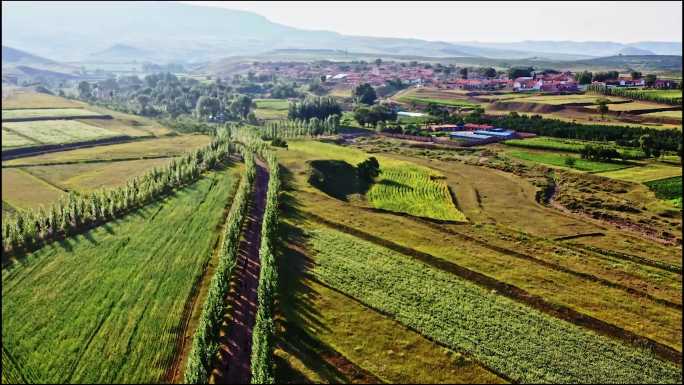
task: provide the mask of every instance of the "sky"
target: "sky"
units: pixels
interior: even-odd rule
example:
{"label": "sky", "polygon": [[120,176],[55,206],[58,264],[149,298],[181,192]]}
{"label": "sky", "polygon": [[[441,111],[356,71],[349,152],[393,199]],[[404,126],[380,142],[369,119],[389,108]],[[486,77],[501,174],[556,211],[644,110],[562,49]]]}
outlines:
{"label": "sky", "polygon": [[419,2],[340,2],[270,1],[257,2],[243,1],[194,1],[189,4],[215,6],[251,11],[262,15],[273,22],[304,29],[335,31],[347,35],[414,38],[437,41],[462,42],[468,41],[491,42],[509,42],[532,40],[611,41],[625,43],[644,41],[682,41],[682,2],[629,2],[611,1],[589,2],[539,2],[529,1],[507,2],[433,2],[429,1]]}

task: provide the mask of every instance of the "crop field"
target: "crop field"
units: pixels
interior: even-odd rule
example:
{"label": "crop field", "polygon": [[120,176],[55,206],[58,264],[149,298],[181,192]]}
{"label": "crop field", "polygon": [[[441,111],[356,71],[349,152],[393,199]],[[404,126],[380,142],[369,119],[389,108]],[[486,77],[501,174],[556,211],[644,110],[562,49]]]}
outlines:
{"label": "crop field", "polygon": [[274,120],[287,119],[287,114],[289,105],[289,101],[285,99],[255,99],[256,108],[254,112],[257,118],[265,120]]}
{"label": "crop field", "polygon": [[160,168],[169,163],[172,158],[151,159],[108,162],[26,167],[23,170],[67,191],[90,192],[103,188],[116,187],[124,184],[131,178],[142,175],[154,168]]}
{"label": "crop field", "polygon": [[663,163],[649,162],[642,166],[636,167],[632,167],[619,170],[598,173],[597,175],[605,176],[605,177],[639,183],[647,182],[682,175],[682,171],[681,167]]}
{"label": "crop field", "polygon": [[184,308],[212,252],[224,206],[229,203],[238,179],[238,173],[233,169],[209,174],[194,184],[176,192],[174,196],[145,207],[122,219],[58,243],[53,243],[27,256],[23,261],[2,269],[2,288],[3,354],[5,349],[22,365],[14,370],[32,373],[38,382],[63,383],[146,383],[163,381],[173,359],[178,337],[182,331]]}
{"label": "crop field", "polygon": [[578,382],[680,382],[682,375],[681,368],[657,359],[650,351],[631,348],[568,323],[555,319],[444,272],[402,255],[336,231],[319,229],[311,232],[311,242],[316,262],[313,273],[325,283],[348,295],[352,295],[365,304],[382,312],[448,346],[465,350],[486,365],[519,382],[553,383]]}
{"label": "crop field", "polygon": [[100,114],[86,109],[76,108],[71,108],[49,109],[45,108],[43,109],[18,109],[10,110],[2,109],[2,119],[30,118],[53,117],[67,117],[90,116],[95,116]]}
{"label": "crop field", "polygon": [[71,100],[57,96],[24,90],[17,90],[15,89],[3,94],[2,103],[2,109],[22,109],[31,108],[35,109],[42,108],[80,108],[85,106],[85,104],[80,102]]}
{"label": "crop field", "polygon": [[646,117],[665,118],[669,118],[682,120],[682,111],[662,111],[658,112],[654,112],[642,114],[640,115]]}
{"label": "crop field", "polygon": [[109,130],[74,121],[62,120],[48,120],[46,121],[22,122],[6,122],[2,124],[4,128],[16,133],[22,135],[42,144],[55,144],[85,141],[120,136],[120,134]]}
{"label": "crop field", "polygon": [[208,135],[180,135],[176,136],[149,139],[124,143],[107,145],[43,154],[35,156],[4,161],[2,165],[28,165],[101,160],[133,159],[145,157],[159,157],[164,156],[171,157],[180,155],[186,152],[191,151],[206,145],[211,141]]}
{"label": "crop field", "polygon": [[645,183],[651,190],[655,192],[656,197],[660,199],[670,201],[674,205],[680,208],[682,207],[682,176],[679,176],[670,178],[651,181]]}
{"label": "crop field", "polygon": [[[591,172],[602,172],[623,169],[631,166],[629,164],[601,162],[585,160],[578,157],[553,153],[531,152],[519,151],[515,150],[505,152],[514,158],[552,166],[570,168],[582,171]],[[572,157],[575,158],[575,164],[571,167],[566,165],[565,162],[568,157]]]}
{"label": "crop field", "polygon": [[[634,101],[628,103],[612,104],[608,105],[609,110],[612,111],[624,112],[637,111],[657,109],[665,108],[669,108],[673,107],[668,105],[651,103],[647,102]],[[596,109],[598,106],[594,105],[592,106],[588,106],[585,108]]]}
{"label": "crop field", "polygon": [[466,221],[465,217],[453,204],[448,187],[440,177],[428,172],[424,169],[416,167],[397,167],[383,169],[379,179],[366,195],[374,207],[390,211],[405,213],[416,216],[441,220],[460,221]]}
{"label": "crop field", "polygon": [[9,130],[2,128],[2,148],[12,148],[29,146],[38,144],[36,142],[24,136],[18,134]]}
{"label": "crop field", "polygon": [[658,97],[663,98],[672,98],[670,99],[682,98],[682,90],[656,89],[640,89],[639,92],[644,93]]}
{"label": "crop field", "polygon": [[[601,145],[605,146],[606,142],[596,142],[568,139],[563,139],[539,136],[527,139],[516,139],[504,141],[502,143],[510,146],[548,150],[570,152],[579,153],[587,145]],[[643,152],[632,148],[628,148],[607,144],[622,153],[626,153],[629,157],[639,157],[643,156]]]}
{"label": "crop field", "polygon": [[478,106],[478,104],[461,99],[453,99],[431,98],[427,98],[411,96],[402,96],[396,99],[401,102],[410,103],[414,102],[418,104],[428,104],[432,103],[440,105],[452,106],[465,107],[473,107]]}
{"label": "crop field", "polygon": [[55,202],[66,193],[62,190],[20,169],[2,169],[2,201],[8,203],[13,207],[19,209],[37,209],[42,205],[46,207],[50,204]]}
{"label": "crop field", "polygon": [[[516,102],[524,102],[555,105],[560,105],[582,103],[588,103],[595,104],[600,97],[595,95],[585,95],[574,94],[570,95],[545,95],[524,97],[515,99]],[[628,99],[610,96],[611,97],[604,97],[613,103],[618,102],[627,101]]]}

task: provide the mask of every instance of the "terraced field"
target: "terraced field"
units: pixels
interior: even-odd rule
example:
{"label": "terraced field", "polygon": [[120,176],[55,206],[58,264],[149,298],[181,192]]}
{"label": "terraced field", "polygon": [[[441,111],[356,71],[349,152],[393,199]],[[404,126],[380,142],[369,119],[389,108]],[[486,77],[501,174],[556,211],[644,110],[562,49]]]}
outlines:
{"label": "terraced field", "polygon": [[20,169],[2,169],[2,201],[8,203],[16,209],[38,209],[42,204],[45,208],[50,204],[59,200],[65,193],[63,190]]}
{"label": "terraced field", "polygon": [[25,119],[36,118],[57,117],[55,118],[63,117],[98,116],[96,115],[106,116],[86,109],[76,108],[63,108],[55,109],[44,108],[40,109],[14,109],[12,110],[2,109],[2,120],[11,119],[18,119],[16,118]]}
{"label": "terraced field", "polygon": [[89,125],[81,122],[64,120],[48,120],[44,121],[20,122],[3,122],[3,128],[14,133],[28,138],[40,144],[57,144],[79,142],[121,136],[117,132]]}
{"label": "terraced field", "polygon": [[[523,102],[555,105],[578,104],[582,104],[586,103],[595,104],[599,97],[592,95],[585,95],[551,95],[533,96],[518,98],[515,99],[516,102]],[[628,101],[628,99],[618,97],[614,97],[604,97],[608,100],[612,103]]]}
{"label": "terraced field", "polygon": [[[601,172],[624,169],[630,167],[630,164],[601,162],[585,160],[575,156],[558,154],[549,152],[529,152],[514,150],[505,152],[509,155],[517,159],[558,167],[570,168],[582,171],[591,172]],[[566,163],[566,159],[570,157],[574,158],[575,164],[569,167]]]}
{"label": "terraced field", "polygon": [[[608,107],[610,111],[625,112],[637,111],[652,110],[660,109],[665,108],[672,108],[672,106],[661,104],[651,103],[647,102],[633,101],[634,102],[615,104],[610,104]],[[598,107],[594,105],[595,106],[587,106],[586,108],[596,109]]]}
{"label": "terraced field", "polygon": [[617,170],[598,173],[598,175],[604,176],[610,178],[623,180],[631,182],[641,183],[681,175],[682,171],[681,167],[669,164],[656,162],[649,162],[641,167],[634,167]]}
{"label": "terraced field", "polygon": [[[184,309],[193,292],[193,288],[202,274],[218,235],[216,230],[223,217],[224,206],[230,202],[238,177],[235,169],[208,174],[194,184],[176,192],[174,196],[148,206],[122,219],[62,242],[53,243],[25,257],[22,262],[4,268],[2,274],[3,361],[5,349],[21,364],[14,367],[13,371],[32,374],[37,381],[50,383],[77,382],[149,383],[163,381],[171,364],[184,321]],[[3,376],[19,377],[20,373],[7,373],[3,366]]]}

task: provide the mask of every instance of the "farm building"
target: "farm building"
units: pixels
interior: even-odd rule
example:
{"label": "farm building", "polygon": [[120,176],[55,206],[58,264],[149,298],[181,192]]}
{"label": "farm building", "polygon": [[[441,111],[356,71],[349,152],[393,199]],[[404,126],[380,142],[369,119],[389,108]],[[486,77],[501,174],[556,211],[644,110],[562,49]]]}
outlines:
{"label": "farm building", "polygon": [[413,112],[404,111],[400,111],[396,113],[400,116],[415,117],[419,117],[426,116],[426,114],[425,113]]}
{"label": "farm building", "polygon": [[457,125],[453,124],[444,124],[440,125],[431,125],[427,128],[432,131],[434,132],[441,131],[452,131],[460,129],[461,128]]}
{"label": "farm building", "polygon": [[515,137],[516,133],[515,131],[503,129],[504,128],[494,128],[490,130],[480,130],[472,132],[478,135],[483,135],[490,136],[502,139],[510,139]]}
{"label": "farm building", "polygon": [[449,134],[450,138],[455,139],[463,139],[471,141],[478,141],[490,139],[491,137],[487,135],[476,134],[476,133],[469,131],[456,131]]}

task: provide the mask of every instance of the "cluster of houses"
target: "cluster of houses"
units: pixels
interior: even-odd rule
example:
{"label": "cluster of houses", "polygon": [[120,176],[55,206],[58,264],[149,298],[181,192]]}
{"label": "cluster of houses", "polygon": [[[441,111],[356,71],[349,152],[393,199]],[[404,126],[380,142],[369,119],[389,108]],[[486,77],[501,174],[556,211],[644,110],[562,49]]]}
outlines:
{"label": "cluster of houses", "polygon": [[530,77],[520,77],[513,80],[512,85],[512,89],[515,91],[527,91],[550,92],[575,92],[579,90],[579,86],[575,79],[573,73],[568,72],[557,74],[534,74]]}

